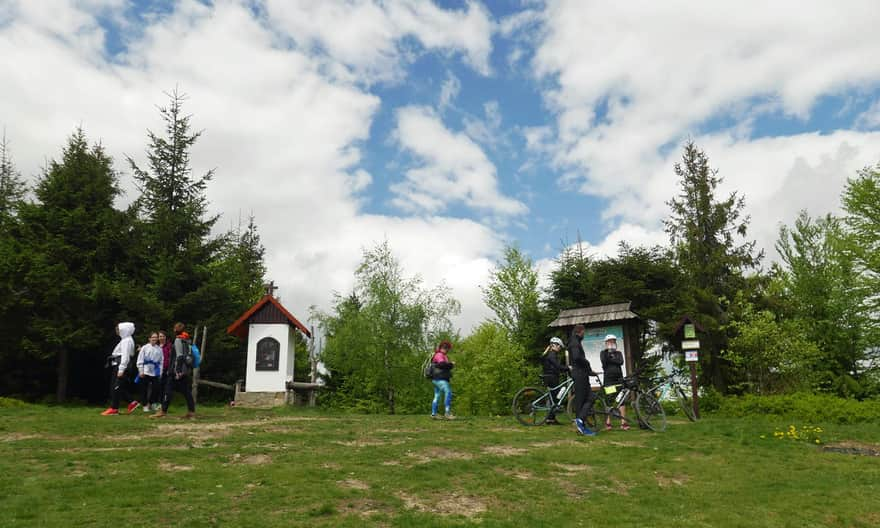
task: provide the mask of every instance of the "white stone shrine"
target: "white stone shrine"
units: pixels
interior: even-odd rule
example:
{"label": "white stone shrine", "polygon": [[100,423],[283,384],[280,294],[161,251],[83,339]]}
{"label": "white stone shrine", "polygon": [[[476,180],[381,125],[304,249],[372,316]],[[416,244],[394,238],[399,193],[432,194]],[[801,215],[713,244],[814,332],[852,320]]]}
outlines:
{"label": "white stone shrine", "polygon": [[235,404],[246,406],[269,406],[293,403],[294,372],[296,332],[300,332],[308,338],[312,338],[310,331],[285,308],[273,295],[275,287],[270,283],[267,287],[267,293],[252,307],[227,329],[227,333],[247,340],[247,357],[244,390],[236,389]]}

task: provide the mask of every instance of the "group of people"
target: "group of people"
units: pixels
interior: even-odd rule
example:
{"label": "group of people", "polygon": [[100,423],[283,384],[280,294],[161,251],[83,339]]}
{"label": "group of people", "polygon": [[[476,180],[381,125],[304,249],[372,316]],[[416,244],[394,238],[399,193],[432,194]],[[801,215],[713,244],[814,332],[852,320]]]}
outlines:
{"label": "group of people", "polygon": [[[166,332],[162,330],[151,332],[148,341],[135,353],[136,348],[134,340],[135,326],[133,322],[121,322],[116,327],[116,332],[120,339],[106,363],[110,378],[110,406],[100,414],[107,416],[119,415],[120,400],[127,395],[131,382],[140,387],[140,396],[132,398],[127,407],[128,415],[141,406],[145,413],[154,412],[151,418],[160,418],[166,416],[175,390],[182,393],[186,401],[188,411],[183,418],[195,418],[195,404],[191,390],[191,374],[195,363],[192,351],[192,342],[184,324],[179,322],[174,325],[174,340],[169,340]],[[132,360],[137,369],[136,375],[131,380]]]}
{"label": "group of people", "polygon": [[[560,374],[569,371],[574,385],[574,408],[576,417],[574,421],[577,434],[594,437],[596,433],[585,424],[589,416],[593,414],[596,396],[592,389],[590,381],[590,376],[599,376],[599,373],[593,371],[585,353],[582,342],[585,334],[585,327],[577,324],[572,331],[567,350],[570,366],[560,361],[559,354],[565,352],[561,338],[553,337],[542,355],[543,373],[542,377],[546,386],[550,388],[558,386]],[[622,352],[617,349],[617,337],[609,333],[605,338],[605,348],[600,352],[603,374],[603,387],[615,387],[623,382],[623,370],[624,360]],[[626,406],[620,406],[621,415],[620,428],[627,431],[630,427],[625,420]],[[612,430],[611,418],[607,415],[604,428],[608,431]],[[559,424],[552,412],[545,423]]]}
{"label": "group of people", "polygon": [[[556,387],[563,372],[569,372],[574,382],[574,406],[576,417],[574,421],[576,432],[581,435],[590,436],[597,435],[585,424],[588,417],[593,414],[596,396],[591,387],[590,377],[600,375],[593,371],[587,358],[582,343],[585,333],[585,326],[577,325],[573,330],[567,347],[568,361],[561,357],[566,351],[562,340],[556,336],[552,338],[542,354],[543,376],[544,384],[549,388]],[[448,354],[453,346],[447,341],[442,341],[431,357],[431,379],[434,389],[434,396],[431,406],[431,417],[437,419],[442,416],[438,413],[441,399],[444,405],[445,418],[454,419],[451,406],[452,394],[450,383],[454,363],[449,360]],[[617,349],[617,337],[609,333],[605,338],[605,347],[600,353],[603,375],[603,387],[615,387],[623,382],[623,370],[624,360],[623,353]],[[622,405],[620,409],[621,416],[620,428],[625,431],[630,428],[625,419],[627,409]],[[545,423],[559,424],[552,410]],[[607,416],[605,423],[605,430],[612,430],[611,416]]]}

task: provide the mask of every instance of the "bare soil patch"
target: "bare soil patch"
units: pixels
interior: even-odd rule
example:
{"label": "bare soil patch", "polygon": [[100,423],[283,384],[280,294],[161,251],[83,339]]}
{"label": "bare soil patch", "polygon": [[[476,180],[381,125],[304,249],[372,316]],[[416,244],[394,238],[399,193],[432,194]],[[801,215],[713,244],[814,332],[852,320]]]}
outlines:
{"label": "bare soil patch", "polygon": [[244,456],[238,453],[234,453],[230,459],[230,463],[236,463],[250,465],[264,465],[271,462],[271,456],[264,454],[257,454]]}
{"label": "bare soil patch", "polygon": [[13,442],[26,440],[38,438],[43,438],[39,435],[13,432],[6,433],[0,434],[0,441],[5,442]]}
{"label": "bare soil patch", "polygon": [[338,485],[345,488],[360,490],[367,490],[371,487],[366,483],[357,479],[346,479],[344,480],[337,481]]}
{"label": "bare soil patch", "polygon": [[164,461],[158,464],[159,470],[165,472],[191,471],[195,468],[191,465],[179,465]]}
{"label": "bare soil patch", "polygon": [[571,439],[567,440],[562,440],[541,442],[537,442],[530,444],[531,447],[538,448],[549,448],[561,446],[582,445],[582,443]]}
{"label": "bare soil patch", "polygon": [[689,476],[684,474],[676,475],[668,475],[657,473],[655,473],[655,477],[659,486],[662,488],[668,488],[674,486],[684,486],[690,480]]}
{"label": "bare soil patch", "polygon": [[482,448],[482,452],[487,454],[503,456],[515,456],[522,455],[528,452],[526,449],[509,446],[489,446]]}
{"label": "bare soil patch", "polygon": [[429,463],[436,460],[469,460],[473,458],[472,454],[464,452],[456,451],[440,447],[433,447],[435,448],[430,448],[420,453],[407,452],[406,455],[411,458],[415,459],[415,464],[420,464]]}
{"label": "bare soil patch", "polygon": [[630,447],[643,448],[647,447],[643,443],[632,441],[608,441],[607,444],[616,446],[621,447]]}
{"label": "bare soil patch", "polygon": [[405,442],[402,440],[391,440],[369,439],[357,439],[359,440],[343,441],[333,441],[332,443],[343,446],[360,448],[367,447],[374,447],[390,445],[398,445]]}
{"label": "bare soil patch", "polygon": [[825,445],[822,449],[824,452],[828,452],[866,456],[880,456],[880,445],[853,441],[843,441]]}
{"label": "bare soil patch", "polygon": [[533,474],[527,471],[517,470],[512,470],[497,468],[496,471],[497,472],[508,477],[515,478],[513,479],[528,481],[536,479]]}
{"label": "bare soil patch", "polygon": [[447,494],[440,500],[428,499],[400,492],[397,496],[403,501],[406,508],[426,513],[430,513],[447,516],[458,515],[470,518],[474,517],[486,511],[487,507],[486,502],[481,498],[476,496],[457,493]]}
{"label": "bare soil patch", "polygon": [[567,464],[559,463],[552,463],[551,465],[567,473],[593,472],[593,468],[588,465]]}

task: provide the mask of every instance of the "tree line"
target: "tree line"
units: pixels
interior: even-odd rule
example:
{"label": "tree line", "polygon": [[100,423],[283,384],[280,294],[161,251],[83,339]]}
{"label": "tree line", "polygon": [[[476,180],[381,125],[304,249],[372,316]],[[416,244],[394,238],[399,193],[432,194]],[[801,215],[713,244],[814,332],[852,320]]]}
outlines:
{"label": "tree line", "polygon": [[[507,246],[482,289],[483,299],[494,315],[463,337],[451,323],[461,306],[444,285],[431,288],[402,268],[387,240],[365,250],[351,291],[336,295],[328,311],[312,310],[326,337],[322,361],[328,372],[322,404],[370,412],[421,412],[430,398],[430,386],[421,378],[420,368],[436,344],[446,338],[454,343],[456,407],[467,413],[506,413],[514,390],[536,379],[539,355],[553,332],[548,325],[562,309],[627,301],[643,319],[640,328],[641,350],[658,350],[679,362],[672,334],[682,315],[689,315],[701,324],[700,386],[724,394],[810,391],[865,399],[880,394],[878,375],[880,282],[880,166],[865,168],[849,179],[841,197],[843,214],[812,217],[803,211],[792,225],[781,226],[776,247],[781,259],[764,267],[764,256],[748,236],[750,220],[745,214],[745,197],[736,192],[720,197],[721,178],[703,151],[692,142],[685,145],[674,170],[679,184],[664,222],[669,244],[644,248],[623,243],[615,256],[596,258],[579,243],[563,242],[548,285],[541,289],[534,261],[515,245]],[[141,343],[150,330],[168,329],[175,320],[208,327],[209,357],[202,375],[230,384],[243,375],[246,356],[238,340],[223,330],[262,295],[265,251],[253,216],[218,234],[219,217],[209,214],[206,193],[215,173],[194,174],[189,156],[200,135],[183,109],[186,97],[174,90],[159,111],[164,129],[146,134],[146,166],[125,157],[139,194],[122,209],[120,179],[103,145],[89,141],[83,128],[75,128],[59,155],[49,161],[33,185],[28,186],[15,167],[5,134],[0,152],[0,394],[100,401],[105,395],[102,363],[116,341],[113,326],[122,319],[136,322]],[[308,369],[307,357],[297,357],[297,370]]]}
{"label": "tree line", "polygon": [[563,244],[546,288],[540,288],[537,266],[517,245],[507,247],[483,289],[483,299],[494,315],[465,337],[453,332],[450,318],[459,307],[447,290],[428,291],[417,278],[407,278],[386,242],[365,252],[355,288],[348,296],[339,296],[329,312],[316,314],[328,337],[323,359],[330,373],[324,399],[325,404],[374,412],[426,412],[431,387],[420,378],[420,365],[440,339],[452,340],[455,365],[453,384],[458,412],[481,414],[507,414],[512,394],[523,385],[537,382],[539,356],[554,331],[547,326],[563,309],[628,301],[643,319],[640,324],[641,350],[657,350],[675,362],[683,362],[681,350],[675,350],[674,332],[683,315],[691,316],[703,329],[698,369],[701,388],[721,394],[823,392],[859,399],[880,396],[880,327],[877,316],[880,294],[880,166],[864,169],[849,180],[842,194],[843,215],[814,218],[802,211],[792,225],[780,227],[776,248],[782,260],[763,267],[764,255],[748,237],[750,219],[745,213],[745,197],[736,192],[720,197],[721,176],[701,149],[691,141],[683,147],[681,161],[674,166],[679,191],[668,200],[669,214],[663,223],[670,242],[664,246],[638,247],[623,242],[615,256],[598,258],[588,253],[580,242]]}
{"label": "tree line", "polygon": [[190,153],[202,132],[192,131],[191,116],[184,112],[185,95],[174,91],[159,112],[165,129],[147,133],[146,166],[126,157],[139,193],[128,207],[120,208],[120,176],[102,144],[90,142],[81,126],[73,131],[59,155],[51,159],[30,187],[15,166],[5,134],[0,145],[0,393],[31,398],[51,395],[59,402],[72,397],[96,402],[107,396],[102,364],[118,339],[113,332],[118,321],[135,321],[137,343],[143,343],[151,330],[170,329],[175,320],[208,328],[209,357],[203,375],[229,384],[243,375],[245,358],[237,339],[225,335],[225,327],[261,296],[265,270],[264,249],[253,216],[216,235],[217,216],[209,215],[206,191],[215,173],[193,174]]}

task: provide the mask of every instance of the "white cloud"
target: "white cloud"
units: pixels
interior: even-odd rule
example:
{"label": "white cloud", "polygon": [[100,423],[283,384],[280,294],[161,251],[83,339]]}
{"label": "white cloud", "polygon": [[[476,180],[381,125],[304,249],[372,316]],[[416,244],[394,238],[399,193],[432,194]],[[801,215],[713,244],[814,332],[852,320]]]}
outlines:
{"label": "white cloud", "polygon": [[350,68],[356,79],[369,82],[397,79],[402,75],[401,61],[408,60],[411,52],[404,42],[404,37],[413,37],[425,48],[450,54],[461,53],[467,63],[483,75],[490,74],[489,57],[492,47],[491,40],[492,22],[486,8],[474,2],[468,2],[462,10],[441,9],[430,2],[415,0],[391,0],[385,1],[359,0],[340,2],[329,2],[322,0],[265,0],[271,25],[289,36],[303,48],[319,47],[334,60]]}
{"label": "white cloud", "polygon": [[878,99],[867,109],[856,118],[855,122],[855,126],[860,129],[873,129],[880,128],[880,99]]}
{"label": "white cloud", "polygon": [[451,72],[447,72],[447,77],[442,84],[439,99],[438,106],[441,111],[450,105],[460,92],[461,86],[460,80]]}
{"label": "white cloud", "polygon": [[499,142],[505,141],[505,131],[501,128],[502,121],[502,117],[498,101],[492,100],[483,104],[484,118],[479,118],[469,115],[463,117],[464,130],[465,134],[475,141],[484,145],[491,147],[497,146]]}
{"label": "white cloud", "polygon": [[464,134],[450,132],[435,113],[430,108],[409,106],[398,110],[395,136],[401,147],[410,152],[421,161],[421,165],[408,170],[403,181],[393,185],[391,190],[398,196],[392,201],[396,206],[408,211],[432,214],[443,210],[451,204],[460,203],[468,207],[504,217],[523,214],[528,210],[523,203],[505,196],[499,191],[496,168],[478,145]]}
{"label": "white cloud", "polygon": [[327,309],[333,291],[349,292],[363,249],[387,238],[409,274],[420,274],[428,287],[446,280],[464,306],[458,322],[466,332],[486,314],[477,286],[500,250],[499,234],[472,220],[449,218],[404,218],[365,214],[359,209],[363,190],[374,183],[371,175],[357,166],[380,100],[362,87],[334,75],[327,58],[278,45],[278,36],[252,14],[247,3],[220,0],[209,6],[193,1],[179,2],[171,14],[153,19],[140,36],[132,37],[125,55],[109,62],[99,53],[104,31],[78,3],[56,3],[57,18],[16,14],[0,31],[0,67],[5,73],[0,88],[0,123],[6,126],[20,170],[29,177],[37,173],[46,156],[58,157],[65,138],[81,123],[91,141],[101,140],[115,160],[130,200],[136,195],[123,155],[128,153],[145,166],[146,129],[162,130],[155,106],[167,102],[161,92],[178,87],[190,97],[184,110],[193,114],[193,127],[206,130],[192,153],[195,172],[218,169],[208,192],[212,212],[225,214],[218,227],[224,229],[241,214],[254,213],[267,251],[268,276],[277,282],[286,306],[303,318],[311,304]]}
{"label": "white cloud", "polygon": [[[556,167],[567,176],[562,183],[577,185],[582,192],[613,200],[618,207],[605,213],[605,219],[632,222],[653,231],[668,211],[665,203],[677,190],[672,166],[681,153],[676,147],[690,134],[727,178],[726,186],[744,191],[763,245],[773,241],[764,231],[773,231],[789,209],[836,201],[844,177],[852,175],[853,166],[877,156],[873,135],[843,132],[826,135],[805,134],[782,138],[750,139],[755,117],[770,112],[796,119],[806,119],[818,97],[880,85],[880,63],[873,59],[880,46],[880,33],[873,28],[878,10],[874,0],[848,1],[845,7],[820,1],[742,2],[735,4],[642,1],[619,3],[565,0],[547,2],[544,12],[542,36],[532,62],[538,79],[551,85],[543,97],[557,119],[550,138],[540,128],[527,139],[539,154],[550,154]],[[707,136],[699,128],[717,116],[733,122],[729,131]],[[796,184],[811,169],[825,176],[811,179],[812,187]],[[832,178],[830,170],[842,170]]]}

